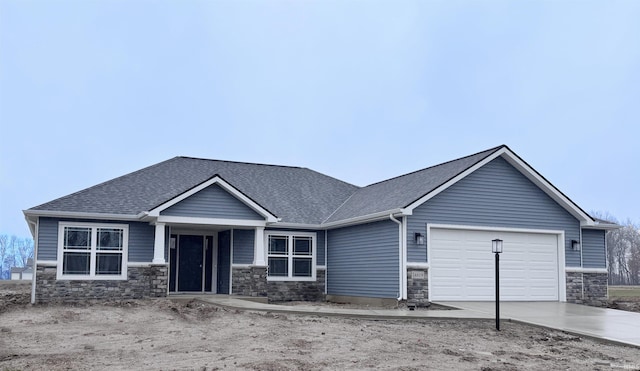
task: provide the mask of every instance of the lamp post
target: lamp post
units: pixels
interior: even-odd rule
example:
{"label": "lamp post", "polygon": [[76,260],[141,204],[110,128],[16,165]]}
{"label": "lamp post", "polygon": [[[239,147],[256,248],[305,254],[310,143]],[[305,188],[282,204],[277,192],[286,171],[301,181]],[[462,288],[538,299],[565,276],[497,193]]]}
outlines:
{"label": "lamp post", "polygon": [[495,302],[496,308],[495,312],[496,320],[496,330],[500,332],[500,324],[499,305],[500,301],[499,290],[499,255],[503,250],[503,241],[500,239],[493,239],[492,242],[492,251],[495,255]]}

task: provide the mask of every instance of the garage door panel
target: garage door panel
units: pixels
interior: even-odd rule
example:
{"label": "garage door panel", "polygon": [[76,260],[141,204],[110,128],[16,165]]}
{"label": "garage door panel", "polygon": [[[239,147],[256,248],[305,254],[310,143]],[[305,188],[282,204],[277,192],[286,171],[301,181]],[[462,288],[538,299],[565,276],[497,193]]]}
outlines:
{"label": "garage door panel", "polygon": [[504,241],[504,252],[500,255],[501,300],[558,300],[558,248],[557,235],[551,234],[489,231],[431,228],[429,247],[431,300],[494,300],[494,256],[491,252],[491,239],[500,238]]}

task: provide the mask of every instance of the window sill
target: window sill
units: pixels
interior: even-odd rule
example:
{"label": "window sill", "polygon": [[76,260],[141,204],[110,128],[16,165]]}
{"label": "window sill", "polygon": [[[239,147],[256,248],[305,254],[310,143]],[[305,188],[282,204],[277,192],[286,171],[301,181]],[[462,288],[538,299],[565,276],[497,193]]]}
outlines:
{"label": "window sill", "polygon": [[127,280],[127,277],[122,275],[114,276],[71,276],[59,275],[55,278],[58,280],[73,281],[114,281],[118,280],[123,281]]}
{"label": "window sill", "polygon": [[267,277],[267,281],[274,282],[291,282],[302,281],[311,282],[316,281],[316,277]]}

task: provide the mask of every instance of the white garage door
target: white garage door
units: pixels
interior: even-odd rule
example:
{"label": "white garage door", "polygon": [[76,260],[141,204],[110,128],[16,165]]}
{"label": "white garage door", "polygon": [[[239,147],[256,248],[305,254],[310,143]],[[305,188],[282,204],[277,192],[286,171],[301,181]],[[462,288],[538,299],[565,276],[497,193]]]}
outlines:
{"label": "white garage door", "polygon": [[491,241],[497,237],[503,240],[503,252],[500,256],[500,300],[511,301],[559,301],[558,270],[558,240],[555,234],[528,233],[432,228],[430,232],[429,258],[430,262],[430,297],[432,301],[489,301],[495,299],[494,256],[491,252]]}

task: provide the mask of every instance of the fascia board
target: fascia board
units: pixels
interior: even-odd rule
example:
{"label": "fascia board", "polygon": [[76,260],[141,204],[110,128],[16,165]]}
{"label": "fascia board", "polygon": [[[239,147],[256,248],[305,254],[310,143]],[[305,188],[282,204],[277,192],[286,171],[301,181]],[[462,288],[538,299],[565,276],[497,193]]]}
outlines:
{"label": "fascia board", "polygon": [[231,185],[219,176],[217,175],[208,180],[162,204],[149,211],[148,215],[152,217],[159,217],[162,211],[182,201],[200,191],[212,185],[217,184],[232,195],[265,218],[267,222],[272,223],[277,222],[278,218],[265,209]]}
{"label": "fascia board", "polygon": [[601,223],[594,223],[596,224],[582,225],[581,226],[582,229],[597,230],[606,230],[604,231],[614,230],[622,228],[621,226],[617,224]]}
{"label": "fascia board", "polygon": [[390,215],[398,216],[411,215],[410,212],[406,212],[405,209],[394,209],[375,213],[352,218],[334,222],[326,223],[321,224],[323,229],[332,229],[370,222],[382,220],[389,218],[389,214]]}
{"label": "fascia board", "polygon": [[303,229],[309,229],[320,230],[324,229],[323,225],[321,224],[313,224],[295,223],[281,222],[277,222],[279,223],[267,224],[267,228],[280,228]]}
{"label": "fascia board", "polygon": [[136,215],[132,214],[119,214],[99,213],[77,212],[60,211],[42,210],[23,210],[24,215],[27,217],[48,217],[71,218],[96,219],[101,220],[124,220],[129,221],[140,220],[141,214]]}
{"label": "fascia board", "polygon": [[235,227],[266,227],[266,221],[256,220],[232,219],[212,218],[183,217],[175,216],[168,216],[160,215],[154,223],[182,224],[187,225],[215,225]]}

